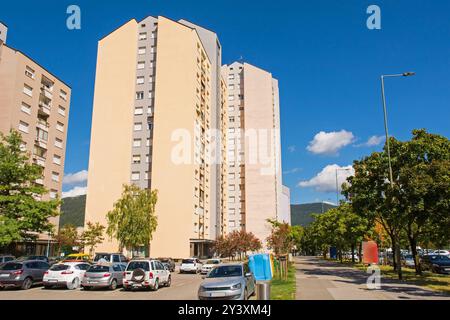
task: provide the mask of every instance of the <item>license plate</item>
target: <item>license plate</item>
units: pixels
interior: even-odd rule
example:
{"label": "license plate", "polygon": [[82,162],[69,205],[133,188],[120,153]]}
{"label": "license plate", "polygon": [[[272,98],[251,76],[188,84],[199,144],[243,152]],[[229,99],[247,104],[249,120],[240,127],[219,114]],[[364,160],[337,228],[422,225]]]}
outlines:
{"label": "license plate", "polygon": [[96,283],[99,281],[95,280],[89,280],[88,283]]}
{"label": "license plate", "polygon": [[142,287],[142,285],[140,284],[133,284],[133,287]]}
{"label": "license plate", "polygon": [[0,277],[9,277],[9,274],[0,274]]}
{"label": "license plate", "polygon": [[225,293],[213,292],[211,294],[210,292],[210,297],[225,297]]}
{"label": "license plate", "polygon": [[55,279],[49,279],[48,282],[55,283],[59,281]]}

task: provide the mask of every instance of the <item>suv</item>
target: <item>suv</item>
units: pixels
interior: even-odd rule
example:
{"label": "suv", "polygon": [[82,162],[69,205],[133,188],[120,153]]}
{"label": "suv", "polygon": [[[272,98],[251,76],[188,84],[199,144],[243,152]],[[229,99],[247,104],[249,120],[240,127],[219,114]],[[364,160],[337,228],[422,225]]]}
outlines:
{"label": "suv", "polygon": [[29,261],[11,261],[6,263],[0,267],[0,287],[19,287],[25,290],[30,289],[33,284],[43,282],[44,273],[48,270],[50,266],[47,262],[39,260],[31,260]]}
{"label": "suv", "polygon": [[434,273],[439,273],[450,274],[450,258],[449,256],[441,255],[428,255],[423,257],[422,256],[421,263],[422,265],[425,270],[429,270],[433,272]]}
{"label": "suv", "polygon": [[15,260],[15,257],[11,255],[0,255],[0,266],[7,262]]}
{"label": "suv", "polygon": [[36,260],[43,261],[49,263],[49,260],[47,256],[41,255],[31,255],[29,256],[22,256],[16,259],[16,261],[21,261],[21,262],[25,261]]}
{"label": "suv", "polygon": [[99,252],[101,253],[96,253],[93,262],[96,263],[111,263],[115,264],[120,263],[126,265],[129,261],[130,260],[123,255],[124,254],[118,253],[105,253]]}
{"label": "suv", "polygon": [[198,273],[201,271],[202,265],[202,264],[199,259],[195,258],[192,258],[188,259],[183,259],[180,268],[180,273]]}
{"label": "suv", "polygon": [[133,260],[128,263],[123,279],[123,288],[127,291],[133,289],[140,288],[151,289],[156,292],[161,284],[167,287],[171,286],[171,276],[170,271],[166,269],[160,261],[151,259],[144,259],[140,260]]}
{"label": "suv", "polygon": [[170,272],[174,272],[175,270],[175,263],[173,259],[169,258],[158,258],[158,259],[161,263],[167,267]]}

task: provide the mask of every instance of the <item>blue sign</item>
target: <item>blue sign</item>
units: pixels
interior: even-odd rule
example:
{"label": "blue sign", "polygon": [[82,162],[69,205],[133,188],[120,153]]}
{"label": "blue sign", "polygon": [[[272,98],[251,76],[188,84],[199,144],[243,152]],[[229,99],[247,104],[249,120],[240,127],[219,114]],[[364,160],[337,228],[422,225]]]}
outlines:
{"label": "blue sign", "polygon": [[254,275],[256,281],[268,281],[272,279],[272,271],[270,255],[268,254],[255,254],[250,256],[249,257],[249,267],[251,271]]}

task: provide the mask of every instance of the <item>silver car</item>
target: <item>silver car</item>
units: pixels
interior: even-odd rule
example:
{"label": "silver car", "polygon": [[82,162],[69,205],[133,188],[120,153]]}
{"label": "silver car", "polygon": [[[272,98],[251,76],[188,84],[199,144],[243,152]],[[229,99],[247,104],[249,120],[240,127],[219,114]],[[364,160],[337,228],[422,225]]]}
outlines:
{"label": "silver car", "polygon": [[201,300],[246,300],[255,293],[255,279],[249,268],[247,263],[240,263],[238,264],[226,264],[215,267],[210,271],[201,284],[198,291],[198,298]]}
{"label": "silver car", "polygon": [[85,290],[89,290],[92,288],[108,288],[111,290],[115,290],[119,286],[123,286],[123,274],[125,270],[125,266],[120,263],[115,264],[97,264],[90,267],[86,272],[82,280],[81,287]]}

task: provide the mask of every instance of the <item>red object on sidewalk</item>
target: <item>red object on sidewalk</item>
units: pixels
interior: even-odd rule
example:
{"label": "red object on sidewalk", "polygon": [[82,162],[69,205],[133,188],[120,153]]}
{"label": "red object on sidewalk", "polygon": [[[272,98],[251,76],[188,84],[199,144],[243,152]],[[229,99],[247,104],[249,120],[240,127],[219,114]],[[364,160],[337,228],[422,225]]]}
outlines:
{"label": "red object on sidewalk", "polygon": [[363,263],[366,264],[378,264],[378,250],[377,243],[373,241],[366,241],[368,242],[363,242]]}

